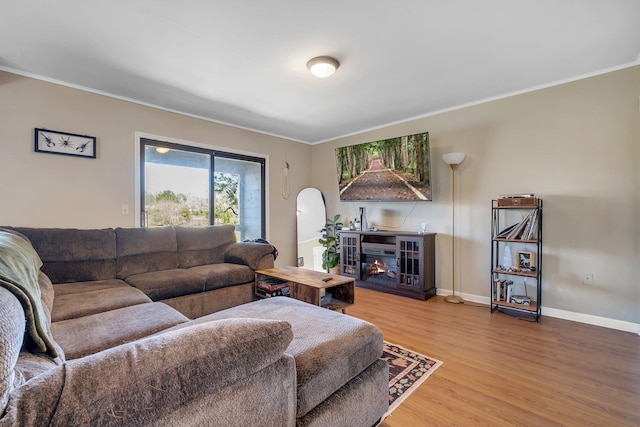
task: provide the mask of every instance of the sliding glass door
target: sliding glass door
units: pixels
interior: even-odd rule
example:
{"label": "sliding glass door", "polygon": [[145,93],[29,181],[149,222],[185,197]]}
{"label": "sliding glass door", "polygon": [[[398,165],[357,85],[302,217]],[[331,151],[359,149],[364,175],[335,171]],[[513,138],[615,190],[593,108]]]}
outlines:
{"label": "sliding glass door", "polygon": [[146,227],[155,227],[168,225],[201,226],[213,224],[235,224],[238,241],[248,240],[265,237],[265,160],[261,158],[170,143],[142,138],[140,144],[141,226]]}

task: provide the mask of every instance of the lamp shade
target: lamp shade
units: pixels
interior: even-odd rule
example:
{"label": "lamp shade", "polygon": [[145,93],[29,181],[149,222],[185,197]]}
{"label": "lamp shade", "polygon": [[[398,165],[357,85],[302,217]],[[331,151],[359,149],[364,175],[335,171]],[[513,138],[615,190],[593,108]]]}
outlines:
{"label": "lamp shade", "polygon": [[449,164],[450,165],[457,165],[461,163],[462,163],[465,158],[465,154],[463,153],[447,153],[442,156],[445,163]]}
{"label": "lamp shade", "polygon": [[311,72],[311,73],[317,77],[323,78],[328,77],[335,73],[335,72],[339,66],[339,62],[335,59],[331,57],[325,56],[321,56],[313,58],[307,62],[307,67]]}

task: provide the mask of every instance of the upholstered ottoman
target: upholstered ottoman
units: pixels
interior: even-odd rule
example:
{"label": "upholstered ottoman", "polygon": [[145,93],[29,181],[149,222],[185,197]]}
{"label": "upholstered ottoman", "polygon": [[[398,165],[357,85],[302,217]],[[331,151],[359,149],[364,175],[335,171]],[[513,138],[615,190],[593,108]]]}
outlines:
{"label": "upholstered ottoman", "polygon": [[388,363],[381,359],[383,348],[383,337],[381,331],[374,325],[358,319],[286,297],[276,297],[249,303],[208,315],[187,323],[191,324],[227,318],[252,318],[285,320],[291,324],[294,337],[286,352],[295,358],[297,377],[297,426],[353,426],[371,427],[388,409]]}

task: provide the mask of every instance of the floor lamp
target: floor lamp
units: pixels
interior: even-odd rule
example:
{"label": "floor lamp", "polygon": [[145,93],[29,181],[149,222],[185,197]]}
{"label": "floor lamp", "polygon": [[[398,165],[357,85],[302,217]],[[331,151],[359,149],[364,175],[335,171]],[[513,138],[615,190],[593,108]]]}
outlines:
{"label": "floor lamp", "polygon": [[455,244],[456,240],[455,229],[455,196],[456,190],[455,181],[456,169],[459,164],[462,163],[465,158],[465,153],[448,153],[443,155],[443,160],[451,167],[452,183],[452,291],[452,295],[449,295],[444,298],[446,302],[458,304],[465,302],[461,297],[455,295],[455,274],[456,270],[455,255]]}

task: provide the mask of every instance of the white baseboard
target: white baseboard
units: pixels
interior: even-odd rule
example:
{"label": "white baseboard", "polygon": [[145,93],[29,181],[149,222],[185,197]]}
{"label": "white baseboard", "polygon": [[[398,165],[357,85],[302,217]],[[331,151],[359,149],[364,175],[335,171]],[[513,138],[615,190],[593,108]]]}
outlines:
{"label": "white baseboard", "polygon": [[[640,324],[631,322],[569,311],[546,307],[543,306],[541,311],[543,316],[558,318],[617,330],[634,333],[640,335]],[[471,294],[457,292],[456,294],[460,296],[467,301],[490,305],[490,299],[487,297]],[[445,296],[453,294],[450,290],[444,289],[437,289],[437,294]]]}
{"label": "white baseboard", "polygon": [[542,314],[546,316],[564,319],[608,328],[628,332],[635,333],[640,335],[640,324],[626,321],[608,318],[586,314],[545,307],[543,305],[542,310]]}

